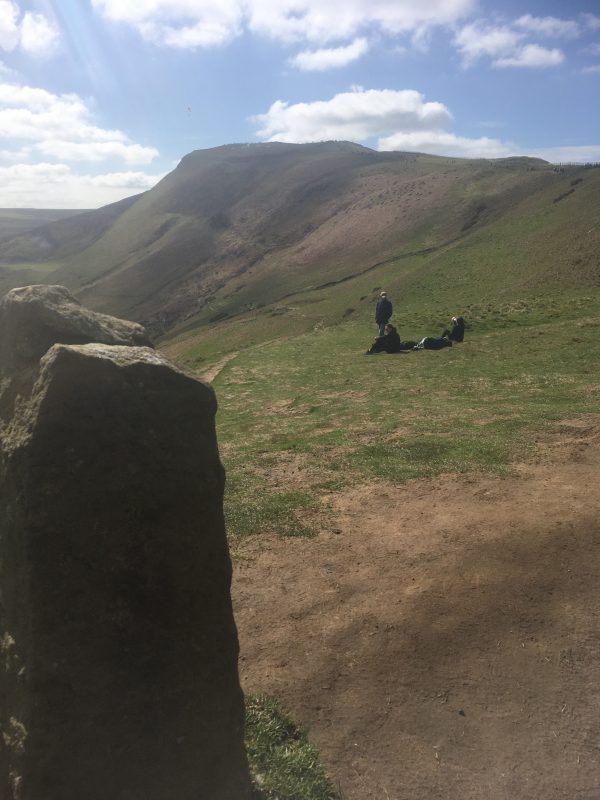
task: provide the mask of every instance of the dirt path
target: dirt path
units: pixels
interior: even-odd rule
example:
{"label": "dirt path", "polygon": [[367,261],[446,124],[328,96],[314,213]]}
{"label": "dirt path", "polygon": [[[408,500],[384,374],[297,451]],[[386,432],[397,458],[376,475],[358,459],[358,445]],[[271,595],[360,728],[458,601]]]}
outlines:
{"label": "dirt path", "polygon": [[345,800],[596,800],[600,797],[600,590],[600,419],[592,418],[558,426],[556,435],[540,441],[537,462],[518,467],[518,477],[454,476],[402,486],[367,486],[330,497],[335,509],[333,525],[314,540],[258,538],[243,543],[236,553],[234,602],[241,643],[241,671],[245,692],[264,692],[279,697],[298,721],[306,724]]}
{"label": "dirt path", "polygon": [[240,353],[236,352],[232,352],[206,370],[198,372],[198,377],[207,382],[212,382],[218,375],[229,361],[233,360]]}

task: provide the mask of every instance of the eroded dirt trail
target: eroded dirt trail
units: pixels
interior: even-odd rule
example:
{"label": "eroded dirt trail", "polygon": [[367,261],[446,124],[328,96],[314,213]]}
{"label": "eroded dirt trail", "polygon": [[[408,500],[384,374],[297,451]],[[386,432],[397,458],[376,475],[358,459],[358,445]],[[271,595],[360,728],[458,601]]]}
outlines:
{"label": "eroded dirt trail", "polygon": [[237,547],[233,591],[241,645],[241,671],[245,692],[264,692],[279,697],[297,720],[307,725],[332,778],[341,786],[345,800],[543,800],[598,800],[600,796],[600,591],[600,421],[589,418],[562,425],[553,436],[540,442],[536,462],[518,467],[518,477],[454,476],[399,486],[366,486],[330,497],[335,511],[331,527],[312,540],[252,539]]}

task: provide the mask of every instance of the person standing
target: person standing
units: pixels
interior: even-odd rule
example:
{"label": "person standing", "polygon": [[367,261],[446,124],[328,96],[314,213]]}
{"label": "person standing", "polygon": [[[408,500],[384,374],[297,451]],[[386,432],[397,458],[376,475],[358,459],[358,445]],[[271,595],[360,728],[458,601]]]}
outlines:
{"label": "person standing", "polygon": [[385,291],[381,291],[379,299],[376,306],[375,317],[375,321],[379,328],[379,337],[383,336],[385,332],[385,327],[392,315],[393,308],[391,303],[387,297],[387,293]]}

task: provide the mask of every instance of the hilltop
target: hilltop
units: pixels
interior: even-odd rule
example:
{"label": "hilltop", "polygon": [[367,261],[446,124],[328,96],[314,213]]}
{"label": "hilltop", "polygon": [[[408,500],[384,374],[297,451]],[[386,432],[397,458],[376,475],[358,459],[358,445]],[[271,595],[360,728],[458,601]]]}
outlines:
{"label": "hilltop", "polygon": [[446,270],[457,258],[461,263],[459,282],[475,267],[477,241],[492,236],[499,270],[512,269],[503,262],[520,245],[531,256],[526,276],[518,264],[516,280],[547,282],[548,272],[558,286],[572,266],[583,282],[599,278],[593,256],[598,231],[586,239],[597,203],[600,171],[574,167],[559,174],[540,159],[463,160],[400,152],[380,153],[346,141],[301,145],[275,143],[225,146],[191,153],[152,190],[104,208],[42,226],[0,243],[1,288],[35,279],[68,285],[90,307],[145,322],[156,337],[196,331],[202,340],[219,320],[253,320],[240,336],[228,325],[233,346],[252,329],[252,338],[264,338],[264,317],[268,313],[270,330],[305,330],[322,318],[328,323],[347,318],[371,302],[370,291],[354,292],[349,302],[333,302],[342,283],[357,287],[365,275],[371,284],[392,281],[403,295],[414,288],[414,264],[420,277]]}

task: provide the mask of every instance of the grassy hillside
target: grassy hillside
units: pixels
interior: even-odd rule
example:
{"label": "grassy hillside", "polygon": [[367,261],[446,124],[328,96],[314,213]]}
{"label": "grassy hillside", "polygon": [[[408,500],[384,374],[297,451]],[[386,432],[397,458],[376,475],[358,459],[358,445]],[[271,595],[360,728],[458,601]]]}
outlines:
{"label": "grassy hillside", "polygon": [[[400,254],[364,263],[355,273],[336,278],[320,273],[320,284],[297,289],[283,267],[268,286],[259,278],[236,291],[231,285],[214,299],[211,322],[206,320],[207,311],[191,320],[163,345],[174,356],[192,367],[200,367],[233,350],[354,320],[370,336],[374,304],[380,287],[385,286],[396,306],[395,320],[406,339],[441,328],[452,313],[462,313],[479,332],[543,318],[548,314],[573,316],[575,299],[597,293],[600,282],[600,170],[575,169],[565,174],[526,172],[526,188],[512,169],[499,173],[497,166],[479,170],[477,183],[469,180],[465,189],[476,193],[479,204],[475,221],[452,240],[449,236],[460,204],[431,213],[425,229],[408,241]],[[222,297],[223,320],[215,320],[218,298]],[[486,186],[486,207],[482,209],[485,183],[493,185],[495,194]],[[235,302],[250,309],[236,312]],[[234,300],[245,292],[245,301]]]}
{"label": "grassy hillside", "polygon": [[[373,481],[399,482],[451,472],[487,471],[505,475],[517,460],[527,458],[536,437],[559,420],[600,413],[598,385],[600,318],[600,170],[575,169],[567,173],[530,177],[537,187],[528,193],[509,171],[500,185],[493,174],[479,174],[479,182],[491,181],[497,193],[463,235],[442,243],[451,216],[440,213],[401,256],[369,265],[353,277],[294,292],[260,308],[184,332],[161,344],[166,354],[200,374],[219,361],[225,363],[214,383],[219,399],[219,439],[228,473],[227,515],[230,532],[240,535],[272,530],[287,535],[308,534],[327,518],[327,495],[346,486]],[[393,319],[405,340],[440,333],[452,314],[462,313],[469,325],[465,343],[444,351],[365,357],[364,352],[375,334],[374,304],[381,286],[387,288],[395,307]]]}
{"label": "grassy hillside", "polygon": [[[212,327],[216,321],[251,317],[257,309],[285,317],[287,307],[298,308],[287,320],[295,329],[308,329],[312,315],[303,306],[313,307],[324,298],[310,296],[337,284],[347,283],[373,285],[373,281],[390,273],[386,265],[400,262],[398,290],[402,288],[402,275],[470,238],[522,208],[531,216],[563,193],[565,205],[581,194],[582,184],[569,185],[583,170],[558,174],[545,162],[536,159],[466,160],[402,153],[378,153],[346,141],[303,145],[280,144],[232,145],[191,153],[151,191],[118,204],[0,243],[0,261],[7,271],[24,264],[39,265],[40,278],[70,286],[90,307],[143,321],[156,336]],[[370,289],[364,290],[327,319],[342,319]],[[251,328],[261,338],[262,321]]]}
{"label": "grassy hillside", "polygon": [[[19,210],[6,210],[4,220],[0,211],[0,233],[5,230],[7,235],[0,238],[0,293],[16,286],[37,283],[61,283],[60,271],[69,256],[86,248],[109,228],[118,216],[135,201],[135,196],[94,211]],[[21,221],[20,232],[16,234],[17,221]],[[62,281],[70,285],[70,281]]]}
{"label": "grassy hillside", "polygon": [[14,237],[38,227],[60,220],[81,214],[86,212],[80,210],[62,209],[38,209],[16,208],[14,209],[0,209],[0,240]]}
{"label": "grassy hillside", "polygon": [[[349,322],[249,347],[228,361],[214,382],[219,401],[218,436],[228,476],[226,508],[228,528],[232,536],[272,531],[284,535],[309,534],[327,522],[327,504],[330,493],[359,483],[399,482],[446,473],[481,471],[507,475],[515,461],[528,459],[536,438],[558,421],[600,413],[599,371],[600,295],[598,291],[515,301],[471,319],[465,342],[440,352],[424,351],[393,355],[364,356],[364,350],[374,330],[366,320]],[[424,327],[416,321],[404,327],[406,337],[439,332],[444,317]],[[428,317],[428,309],[415,310],[413,319]]]}

